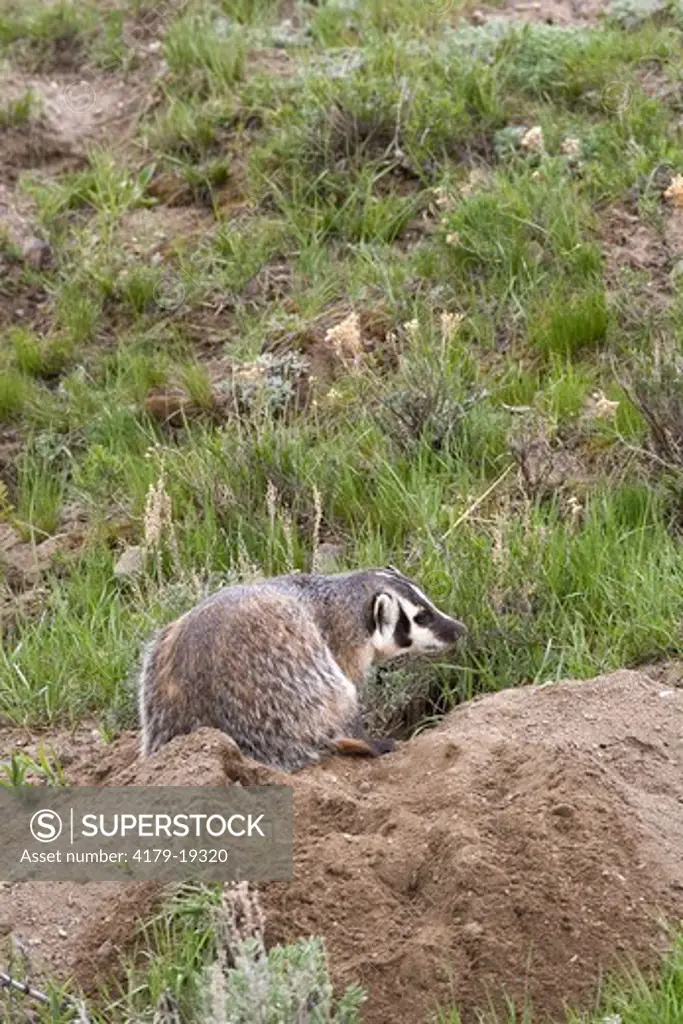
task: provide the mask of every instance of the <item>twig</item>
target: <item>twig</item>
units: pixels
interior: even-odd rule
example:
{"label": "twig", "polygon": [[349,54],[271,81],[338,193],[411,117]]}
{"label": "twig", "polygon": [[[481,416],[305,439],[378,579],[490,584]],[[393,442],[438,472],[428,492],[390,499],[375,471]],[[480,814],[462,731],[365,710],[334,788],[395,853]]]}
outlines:
{"label": "twig", "polygon": [[3,971],[0,971],[0,989],[8,988],[12,988],[17,990],[23,994],[40,1002],[46,1004],[50,1002],[49,998],[46,994],[25,982],[15,978]]}
{"label": "twig", "polygon": [[508,475],[517,464],[515,463],[510,463],[503,472],[458,518],[443,535],[442,540],[444,540],[459,526],[470,517],[473,513],[499,485]]}
{"label": "twig", "polygon": [[671,438],[670,432],[665,425],[661,423],[648,405],[626,381],[620,376],[612,358],[612,369],[614,376],[634,408],[639,411],[649,426],[655,445],[664,456],[629,444],[619,435],[620,440],[631,450],[648,457],[657,462],[667,469],[679,473],[683,456],[678,442]]}
{"label": "twig", "polygon": [[404,76],[401,80],[401,88],[398,100],[397,107],[396,125],[393,137],[383,155],[383,159],[386,159],[393,154],[399,157],[403,154],[400,147],[401,121],[403,107],[409,93],[409,86],[408,79]]}
{"label": "twig", "polygon": [[[24,981],[15,978],[0,969],[0,989],[15,989],[24,995],[45,1005],[51,1002],[50,997],[40,990]],[[62,1002],[63,1006],[74,1009],[78,1014],[78,1024],[92,1024],[91,1019],[87,1013],[85,1003],[80,1000],[76,1000],[66,996]]]}

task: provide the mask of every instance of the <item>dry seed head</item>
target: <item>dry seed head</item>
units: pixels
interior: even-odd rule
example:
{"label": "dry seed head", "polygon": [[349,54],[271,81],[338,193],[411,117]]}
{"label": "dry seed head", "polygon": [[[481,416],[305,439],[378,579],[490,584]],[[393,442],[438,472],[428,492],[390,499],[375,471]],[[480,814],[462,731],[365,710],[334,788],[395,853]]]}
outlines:
{"label": "dry seed head", "polygon": [[163,469],[156,484],[151,484],[147,495],[144,520],[144,542],[146,548],[158,548],[161,543],[165,530],[172,532],[173,525],[171,500],[165,488],[164,473]]}
{"label": "dry seed head", "polygon": [[269,519],[272,527],[273,526],[277,515],[278,499],[278,492],[276,487],[269,478],[267,485],[266,494],[266,505]]}
{"label": "dry seed head", "polygon": [[443,311],[440,317],[441,337],[444,344],[452,341],[460,325],[464,319],[464,315],[457,313],[451,313]]}
{"label": "dry seed head", "polygon": [[356,367],[360,365],[363,353],[363,345],[359,317],[356,312],[352,312],[341,322],[327,331],[325,337],[325,342],[329,344],[341,362],[348,366]]}
{"label": "dry seed head", "polygon": [[670,184],[663,194],[665,199],[669,200],[677,207],[683,207],[683,175],[675,175]]}
{"label": "dry seed head", "polygon": [[443,186],[439,186],[434,191],[434,204],[437,210],[443,213],[447,212],[453,209],[457,202],[457,195],[450,188]]}
{"label": "dry seed head", "polygon": [[209,997],[208,1006],[210,1018],[206,1016],[205,1020],[211,1019],[212,1024],[230,1024],[226,1014],[226,1009],[228,994],[228,987],[225,972],[226,968],[224,951],[219,948],[218,957],[208,970],[208,979],[209,983],[208,990]]}
{"label": "dry seed head", "polygon": [[581,156],[581,143],[579,139],[572,137],[566,137],[560,145],[560,153],[569,157],[577,158]]}
{"label": "dry seed head", "polygon": [[502,583],[503,575],[507,560],[506,550],[504,538],[504,523],[505,519],[503,515],[498,515],[493,522],[493,542],[491,551],[493,563],[497,571],[497,578],[491,594],[491,601],[494,608],[499,614],[503,612],[505,593]]}
{"label": "dry seed head", "polygon": [[287,563],[286,567],[288,572],[295,572],[294,541],[294,533],[292,516],[289,509],[283,509],[282,514],[282,528],[285,539],[287,552]]}
{"label": "dry seed head", "polygon": [[615,415],[620,405],[620,401],[612,401],[607,398],[601,390],[592,394],[591,413],[594,418],[599,419],[609,419]]}
{"label": "dry seed head", "polygon": [[313,494],[314,516],[312,546],[312,571],[315,572],[319,571],[318,560],[318,556],[320,545],[320,530],[322,522],[323,512],[321,495],[317,486],[313,484]]}
{"label": "dry seed head", "polygon": [[584,514],[584,507],[576,496],[570,495],[566,502],[566,512],[568,517],[570,528],[575,529],[581,524]]}
{"label": "dry seed head", "polygon": [[419,321],[415,318],[410,321],[404,323],[403,328],[407,336],[412,340],[414,340],[419,330]]}
{"label": "dry seed head", "polygon": [[544,153],[544,140],[543,131],[541,127],[537,125],[529,129],[524,135],[521,140],[521,147],[532,152],[540,153]]}
{"label": "dry seed head", "polygon": [[483,167],[473,167],[470,171],[466,180],[459,187],[460,195],[465,198],[469,197],[474,191],[488,183],[489,178],[489,174]]}
{"label": "dry seed head", "polygon": [[236,958],[240,944],[253,939],[259,946],[265,957],[265,943],[264,939],[265,917],[260,902],[257,889],[251,888],[247,880],[224,885],[220,907],[217,914],[217,937],[221,951],[231,953],[232,959]]}

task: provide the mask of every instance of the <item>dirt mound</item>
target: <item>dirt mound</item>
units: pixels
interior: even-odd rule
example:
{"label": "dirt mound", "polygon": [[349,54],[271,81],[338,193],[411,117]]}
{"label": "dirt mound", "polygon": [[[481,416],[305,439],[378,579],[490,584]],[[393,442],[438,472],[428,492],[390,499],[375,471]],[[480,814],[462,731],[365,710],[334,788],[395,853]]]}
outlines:
{"label": "dirt mound", "polygon": [[[507,992],[520,1007],[527,998],[548,1018],[561,1013],[563,999],[589,1006],[604,972],[632,958],[646,968],[666,945],[665,923],[683,917],[683,773],[683,691],[664,677],[624,671],[588,682],[509,690],[475,700],[452,713],[440,727],[401,745],[396,754],[374,761],[334,759],[292,776],[283,776],[241,758],[230,741],[209,729],[178,739],[142,765],[137,759],[136,734],[127,734],[108,748],[97,744],[89,733],[66,744],[71,782],[115,784],[199,784],[287,782],[293,786],[295,806],[295,871],[292,883],[274,883],[262,889],[270,942],[281,942],[314,932],[325,935],[336,982],[360,981],[369,991],[366,1021],[424,1021],[436,1007],[459,1003],[468,1013]],[[47,913],[44,885],[24,884],[0,891],[0,921],[37,945],[38,956],[51,966],[91,984],[93,973],[110,967],[116,946],[125,943],[136,914],[154,901],[152,887],[53,885]]]}

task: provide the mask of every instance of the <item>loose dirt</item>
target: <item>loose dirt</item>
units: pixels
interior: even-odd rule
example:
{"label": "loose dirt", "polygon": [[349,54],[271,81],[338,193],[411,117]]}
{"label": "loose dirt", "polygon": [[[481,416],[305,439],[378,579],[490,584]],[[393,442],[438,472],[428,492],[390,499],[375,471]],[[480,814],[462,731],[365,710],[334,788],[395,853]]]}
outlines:
{"label": "loose dirt", "polygon": [[[667,944],[666,924],[683,918],[683,692],[680,672],[654,670],[650,673],[623,671],[589,681],[512,689],[478,699],[454,711],[439,727],[400,745],[397,753],[372,762],[337,758],[288,777],[241,758],[229,739],[211,729],[178,739],[144,763],[137,759],[137,734],[128,732],[106,747],[91,730],[42,737],[45,747],[55,746],[71,783],[117,785],[169,784],[284,783],[293,786],[295,809],[294,881],[263,886],[268,940],[273,944],[316,932],[325,936],[336,984],[358,981],[369,991],[366,1022],[425,1021],[436,1008],[458,1002],[471,1022],[477,1005],[500,1005],[505,990],[519,1008],[527,998],[537,1006],[538,1020],[559,1019],[565,999],[576,1006],[591,1007],[604,974],[633,960],[642,968],[652,967]],[[39,967],[74,977],[87,987],[113,967],[118,949],[127,946],[137,918],[151,911],[160,894],[153,886],[31,884],[0,889],[0,931],[11,931],[33,950]],[[4,756],[20,742],[28,753],[39,741],[15,730],[0,736]]]}

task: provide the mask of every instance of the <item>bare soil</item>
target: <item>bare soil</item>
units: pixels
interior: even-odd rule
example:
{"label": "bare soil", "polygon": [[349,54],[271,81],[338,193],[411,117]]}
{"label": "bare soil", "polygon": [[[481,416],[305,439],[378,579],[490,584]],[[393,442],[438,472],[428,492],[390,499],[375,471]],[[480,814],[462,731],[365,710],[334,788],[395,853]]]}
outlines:
{"label": "bare soil", "polygon": [[[602,238],[606,262],[606,276],[608,287],[616,291],[623,285],[624,275],[631,274],[631,282],[640,299],[644,299],[655,309],[664,309],[669,299],[671,290],[670,273],[672,260],[666,239],[636,215],[622,208],[616,207],[607,213],[604,221]],[[637,274],[637,281],[632,277]]]}
{"label": "bare soil", "polygon": [[[423,1021],[438,1007],[458,1002],[471,1022],[477,1005],[500,1004],[503,990],[520,1006],[531,999],[541,1020],[559,1019],[565,1002],[590,1008],[605,973],[633,961],[646,970],[667,946],[666,924],[683,919],[683,692],[677,668],[647,672],[622,671],[590,681],[511,689],[477,699],[456,710],[438,727],[400,745],[396,753],[375,761],[336,758],[288,777],[243,759],[225,736],[209,729],[178,739],[144,763],[137,758],[137,734],[130,732],[106,747],[90,729],[41,737],[62,758],[70,783],[105,785],[283,783],[293,786],[295,806],[295,865],[293,882],[265,885],[262,894],[271,944],[318,932],[325,937],[336,983],[360,982],[369,991],[366,1022]],[[13,931],[35,953],[36,967],[74,977],[87,988],[113,967],[118,950],[128,945],[137,919],[149,913],[162,894],[154,885],[31,883],[0,889],[0,933]],[[15,730],[0,734],[0,749],[5,757],[20,742],[28,753],[40,740]]]}
{"label": "bare soil", "polygon": [[502,6],[489,7],[486,13],[489,17],[502,17],[521,22],[541,22],[560,25],[593,25],[605,11],[605,0],[505,0]]}

